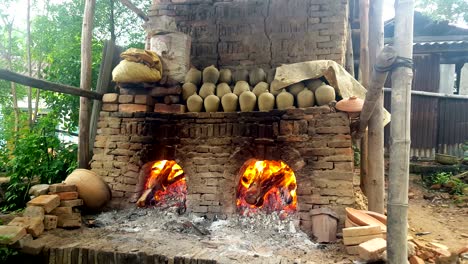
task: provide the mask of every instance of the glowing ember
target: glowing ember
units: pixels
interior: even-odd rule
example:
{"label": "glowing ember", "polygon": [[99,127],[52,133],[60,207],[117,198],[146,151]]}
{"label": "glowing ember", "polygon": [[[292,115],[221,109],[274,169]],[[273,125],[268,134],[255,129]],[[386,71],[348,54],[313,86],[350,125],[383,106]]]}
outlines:
{"label": "glowing ember", "polygon": [[293,171],[288,165],[281,161],[266,160],[262,161],[251,159],[245,163],[241,170],[240,182],[238,186],[236,203],[238,208],[242,214],[254,210],[262,209],[268,212],[276,211],[295,212],[297,203],[296,190],[296,179]]}
{"label": "glowing ember", "polygon": [[187,190],[185,175],[181,167],[173,160],[163,160],[155,162],[152,166],[150,173],[145,184],[145,190],[140,198],[137,202],[138,207],[142,207],[151,205],[156,206],[164,206],[171,207],[169,206],[185,207],[185,202]]}

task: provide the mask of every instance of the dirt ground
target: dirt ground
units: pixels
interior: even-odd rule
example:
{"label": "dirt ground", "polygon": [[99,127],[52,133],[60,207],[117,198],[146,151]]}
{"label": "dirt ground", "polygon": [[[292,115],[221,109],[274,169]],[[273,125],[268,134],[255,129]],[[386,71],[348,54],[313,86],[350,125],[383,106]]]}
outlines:
{"label": "dirt ground", "polygon": [[[409,192],[415,196],[409,199],[409,216],[410,234],[419,240],[430,242],[437,242],[448,246],[452,251],[468,245],[468,208],[461,208],[456,205],[452,199],[443,199],[438,197],[441,193],[432,199],[424,199],[424,194],[432,193],[424,188],[420,176],[412,174],[410,177],[410,188]],[[416,235],[416,233],[430,232],[429,234],[420,236]]]}

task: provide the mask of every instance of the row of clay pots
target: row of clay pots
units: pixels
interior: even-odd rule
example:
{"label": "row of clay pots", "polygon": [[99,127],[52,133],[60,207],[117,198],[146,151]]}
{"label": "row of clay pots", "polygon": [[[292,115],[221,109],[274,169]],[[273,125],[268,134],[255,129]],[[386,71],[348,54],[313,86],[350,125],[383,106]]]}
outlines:
{"label": "row of clay pots", "polygon": [[[194,93],[187,97],[187,107],[189,112],[202,112],[203,108],[204,108],[206,112],[217,112],[221,106],[224,112],[235,112],[238,108],[243,112],[247,112],[254,111],[257,106],[259,111],[269,111],[274,109],[276,104],[276,108],[281,110],[295,107],[295,98],[293,94],[284,89],[276,96],[267,90],[261,92],[253,90],[254,91],[247,90],[241,91],[234,89],[234,92],[228,92],[221,95],[215,95],[213,90],[209,95],[203,90],[201,88],[199,94]],[[327,104],[335,99],[334,89],[328,85],[327,90],[332,89],[334,93],[327,93],[325,98],[320,92],[315,96],[314,93],[306,88],[299,92],[296,98],[298,107],[302,108],[314,106],[316,96],[318,104],[321,105]]]}
{"label": "row of clay pots", "polygon": [[274,69],[266,72],[260,68],[254,68],[249,71],[245,69],[241,69],[232,71],[229,69],[223,69],[219,70],[212,65],[205,68],[201,71],[193,67],[188,71],[185,77],[185,83],[191,83],[199,86],[205,83],[213,83],[211,84],[225,83],[229,85],[232,83],[236,83],[240,81],[243,81],[253,86],[254,86],[261,82],[266,82],[271,83],[274,77]]}

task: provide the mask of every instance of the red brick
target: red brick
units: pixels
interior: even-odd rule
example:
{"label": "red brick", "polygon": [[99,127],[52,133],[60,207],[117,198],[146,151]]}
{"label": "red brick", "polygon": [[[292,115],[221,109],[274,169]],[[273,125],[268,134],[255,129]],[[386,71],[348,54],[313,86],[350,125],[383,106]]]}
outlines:
{"label": "red brick", "polygon": [[54,184],[49,187],[49,192],[53,194],[61,192],[72,192],[77,191],[77,189],[76,185],[72,185],[63,183],[57,183],[59,184]]}
{"label": "red brick", "polygon": [[48,213],[58,206],[60,203],[60,198],[58,195],[54,194],[52,195],[42,195],[33,199],[26,204],[29,206],[39,206],[43,208],[46,213]]}
{"label": "red brick", "polygon": [[59,192],[61,193],[56,193],[60,198],[60,200],[71,200],[78,199],[78,192]]}
{"label": "red brick", "polygon": [[148,105],[152,106],[154,103],[153,98],[151,96],[147,95],[135,95],[134,102],[136,104]]}
{"label": "red brick", "polygon": [[120,104],[124,104],[133,103],[134,100],[134,96],[132,95],[119,95],[118,101]]}
{"label": "red brick", "polygon": [[154,107],[154,112],[165,113],[184,113],[186,112],[186,108],[185,105],[179,104],[173,104],[169,105],[156,103]]}
{"label": "red brick", "polygon": [[106,93],[108,94],[104,94],[102,100],[103,103],[117,103],[118,101],[118,96],[120,96],[116,93]]}
{"label": "red brick", "polygon": [[386,240],[382,238],[375,238],[360,244],[358,249],[359,255],[360,258],[367,261],[375,261],[380,259],[381,258],[381,254],[386,250]]}
{"label": "red brick", "polygon": [[149,106],[136,104],[120,104],[118,108],[120,113],[121,112],[131,113],[138,112],[150,112],[151,108]]}
{"label": "red brick", "polygon": [[119,105],[115,103],[103,103],[102,107],[102,111],[110,112],[114,112],[118,111],[119,107]]}

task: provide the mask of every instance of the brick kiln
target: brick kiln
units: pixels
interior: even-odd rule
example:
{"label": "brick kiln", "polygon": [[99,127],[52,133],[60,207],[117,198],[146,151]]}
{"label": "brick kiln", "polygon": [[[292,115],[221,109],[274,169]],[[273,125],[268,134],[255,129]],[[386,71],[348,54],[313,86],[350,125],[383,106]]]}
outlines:
{"label": "brick kiln", "polygon": [[[178,207],[180,213],[189,212],[210,217],[226,217],[238,213],[254,213],[259,208],[286,214],[293,212],[305,232],[311,233],[311,209],[325,207],[336,210],[344,221],[344,207],[353,205],[355,201],[353,187],[353,154],[348,115],[327,105],[262,112],[214,112],[184,113],[185,106],[176,104],[168,105],[162,103],[173,103],[171,98],[158,98],[159,95],[175,94],[177,98],[181,92],[177,85],[142,85],[137,89],[122,85],[118,93],[104,95],[91,166],[112,188],[111,208],[145,206],[155,203]],[[191,62],[201,68],[212,64],[231,69],[273,68],[283,63],[323,59],[331,59],[343,64],[347,15],[347,1],[302,0],[298,1],[273,0],[269,1],[155,1],[147,26],[149,34],[154,34],[152,43],[160,39],[161,23],[191,36]],[[268,174],[267,178],[258,181],[248,177],[249,170]],[[164,179],[153,177],[154,173],[165,174]],[[162,186],[159,191],[154,191],[155,186]],[[170,199],[160,198],[169,193]]]}

